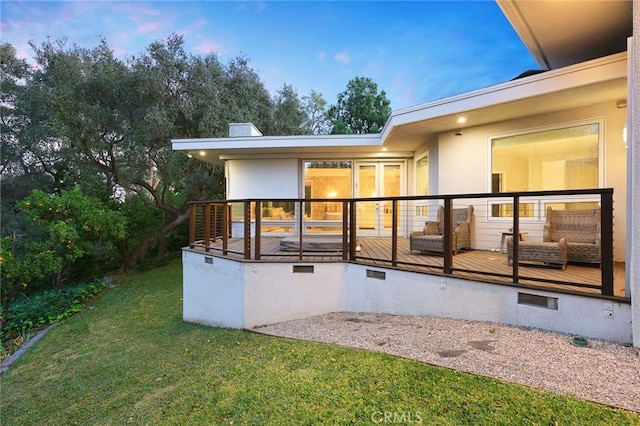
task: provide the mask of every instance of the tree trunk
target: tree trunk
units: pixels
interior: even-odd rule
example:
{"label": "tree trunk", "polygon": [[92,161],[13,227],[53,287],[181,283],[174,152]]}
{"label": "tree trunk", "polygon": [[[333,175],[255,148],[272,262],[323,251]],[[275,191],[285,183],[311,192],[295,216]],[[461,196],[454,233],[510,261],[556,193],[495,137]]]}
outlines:
{"label": "tree trunk", "polygon": [[124,259],[124,265],[125,271],[130,271],[134,269],[138,262],[144,259],[149,248],[154,240],[164,240],[164,234],[178,226],[183,222],[188,219],[188,205],[185,210],[174,216],[171,221],[167,223],[157,232],[144,238],[128,253]]}

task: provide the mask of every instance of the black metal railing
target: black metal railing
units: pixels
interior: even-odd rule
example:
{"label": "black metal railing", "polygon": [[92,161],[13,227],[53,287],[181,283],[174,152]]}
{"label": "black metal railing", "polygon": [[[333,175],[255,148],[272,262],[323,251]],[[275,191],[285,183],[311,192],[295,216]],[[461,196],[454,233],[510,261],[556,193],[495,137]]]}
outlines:
{"label": "black metal railing", "polygon": [[[467,194],[370,198],[326,199],[252,199],[191,202],[189,247],[247,260],[314,260],[329,259],[371,264],[512,285],[535,286],[542,283],[555,285],[560,289],[594,290],[605,296],[614,296],[613,227],[613,189],[593,189],[585,190]],[[525,235],[532,240],[540,240],[546,206],[555,206],[566,209],[597,206],[600,210],[600,233],[601,259],[598,268],[586,269],[590,277],[594,277],[594,270],[599,272],[595,278],[580,278],[580,274],[553,274],[521,265],[520,236]],[[454,209],[467,205],[475,206],[473,231],[476,249],[487,253],[486,259],[496,266],[467,262],[464,257],[456,256],[455,236],[457,224],[454,220]],[[442,252],[435,256],[424,256],[408,249],[408,238],[411,233],[421,228],[427,220],[434,220],[438,205],[444,212],[441,224]],[[508,249],[512,266],[505,272],[503,257],[494,256],[498,233],[507,234],[504,227],[513,238]],[[314,241],[330,242],[326,251],[314,245]],[[280,249],[273,249],[274,240],[279,242]]]}

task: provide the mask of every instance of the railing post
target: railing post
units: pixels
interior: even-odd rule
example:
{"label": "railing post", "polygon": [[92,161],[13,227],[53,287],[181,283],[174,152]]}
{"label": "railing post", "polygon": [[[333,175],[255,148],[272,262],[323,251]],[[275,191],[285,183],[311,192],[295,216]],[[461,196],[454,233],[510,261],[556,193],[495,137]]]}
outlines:
{"label": "railing post", "polygon": [[609,190],[601,193],[601,231],[600,235],[601,239],[601,275],[602,287],[601,291],[603,295],[614,296],[614,289],[613,280],[614,274],[613,251],[613,191]]}
{"label": "railing post", "polygon": [[193,249],[194,248],[196,223],[196,211],[197,205],[193,202],[191,205],[190,203],[189,224],[189,247]]}
{"label": "railing post", "polygon": [[302,229],[304,218],[304,205],[305,201],[301,200],[299,201],[298,202],[298,234],[302,234]]}
{"label": "railing post", "polygon": [[356,202],[353,198],[349,202],[349,239],[350,243],[349,246],[350,250],[349,255],[349,260],[354,260],[356,257],[356,249],[357,245],[356,234],[356,219]]}
{"label": "railing post", "polygon": [[233,237],[232,230],[232,205],[227,203],[225,203],[225,212],[222,214],[226,214],[226,216],[223,216],[223,220],[226,225],[226,228],[225,235],[231,238]]}
{"label": "railing post", "polygon": [[444,198],[444,228],[443,251],[444,261],[443,270],[444,274],[452,274],[453,265],[452,252],[453,248],[452,241],[453,232],[452,221],[452,200],[449,198]]}
{"label": "railing post", "polygon": [[211,243],[211,219],[210,215],[211,205],[210,203],[204,203],[204,235],[205,251],[208,252],[210,251]]}
{"label": "railing post", "polygon": [[228,239],[231,234],[230,229],[231,231],[231,205],[223,204],[222,217],[223,230],[222,237],[222,241],[223,255],[227,256],[228,252]]}
{"label": "railing post", "polygon": [[397,228],[398,224],[397,211],[397,201],[395,198],[392,202],[392,249],[391,258],[393,266],[397,266],[397,261],[398,247],[397,245],[398,241]]}
{"label": "railing post", "polygon": [[261,248],[261,225],[262,205],[262,201],[255,201],[255,242],[254,246],[255,252],[255,259],[260,261],[261,254],[260,256]]}
{"label": "railing post", "polygon": [[244,259],[248,260],[251,259],[251,216],[250,211],[251,201],[246,200],[243,204],[244,208]]}
{"label": "railing post", "polygon": [[[304,213],[303,208],[303,203],[301,200],[300,205],[299,226],[299,235],[298,233],[299,241],[299,259],[302,260],[303,256],[303,225],[304,227],[303,220]],[[305,201],[308,202],[310,201]]]}
{"label": "railing post", "polygon": [[218,205],[217,203],[212,205],[213,209],[213,233],[212,237],[214,242],[217,240],[218,236],[218,217],[219,203]]}
{"label": "railing post", "polygon": [[351,245],[355,243],[349,240],[349,205],[347,201],[343,201],[342,204],[342,259],[347,260],[351,251]]}
{"label": "railing post", "polygon": [[[520,221],[519,217],[520,205],[520,199],[518,195],[515,195],[513,202],[513,227],[512,240],[513,246],[512,261],[512,265],[513,283],[519,283],[519,242],[520,236],[519,225]],[[508,246],[508,240],[507,242],[507,248]]]}

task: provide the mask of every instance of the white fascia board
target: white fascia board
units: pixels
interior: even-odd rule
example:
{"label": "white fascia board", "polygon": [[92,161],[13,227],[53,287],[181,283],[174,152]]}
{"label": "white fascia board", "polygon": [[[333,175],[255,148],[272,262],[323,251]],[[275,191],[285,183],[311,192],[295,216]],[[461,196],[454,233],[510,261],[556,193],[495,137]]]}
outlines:
{"label": "white fascia board", "polygon": [[547,58],[541,46],[526,20],[522,15],[519,8],[514,0],[496,0],[496,2],[511,25],[540,67],[545,70],[549,70],[551,67]]}
{"label": "white fascia board", "polygon": [[[226,153],[218,155],[220,160],[233,160],[242,159],[246,160],[257,159],[263,160],[270,159],[299,158],[297,159],[316,159],[320,157],[317,151],[286,151],[288,152],[264,153],[236,153]],[[322,153],[321,158],[327,158],[328,154],[331,159],[352,159],[356,157],[360,159],[380,160],[391,159],[414,158],[414,152],[400,151],[374,152],[367,152],[361,151],[356,154],[352,151],[331,151]]]}
{"label": "white fascia board", "polygon": [[393,112],[382,132],[382,139],[385,140],[392,133],[393,127],[410,123],[487,107],[542,95],[617,79],[626,77],[627,73],[626,52],[605,57],[511,81],[466,93],[403,109]]}
{"label": "white fascia board", "polygon": [[362,135],[358,134],[356,135],[318,135],[296,136],[275,136],[220,138],[176,139],[172,139],[172,149],[181,151],[188,150],[260,149],[285,149],[319,147],[333,148],[350,147],[373,147],[380,146],[382,142],[380,134],[370,134]]}

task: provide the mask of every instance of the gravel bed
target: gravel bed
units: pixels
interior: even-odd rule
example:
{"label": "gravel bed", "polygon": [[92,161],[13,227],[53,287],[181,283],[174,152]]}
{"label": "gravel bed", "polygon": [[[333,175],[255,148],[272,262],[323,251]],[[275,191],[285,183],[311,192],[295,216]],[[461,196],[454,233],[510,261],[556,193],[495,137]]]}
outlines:
{"label": "gravel bed", "polygon": [[258,327],[252,330],[269,335],[341,345],[386,353],[427,363],[500,379],[560,394],[571,394],[580,398],[640,413],[640,359],[636,348],[606,341],[589,339],[587,347],[575,346],[572,341],[575,336],[485,322],[418,316],[405,316],[347,313],[333,313]]}

